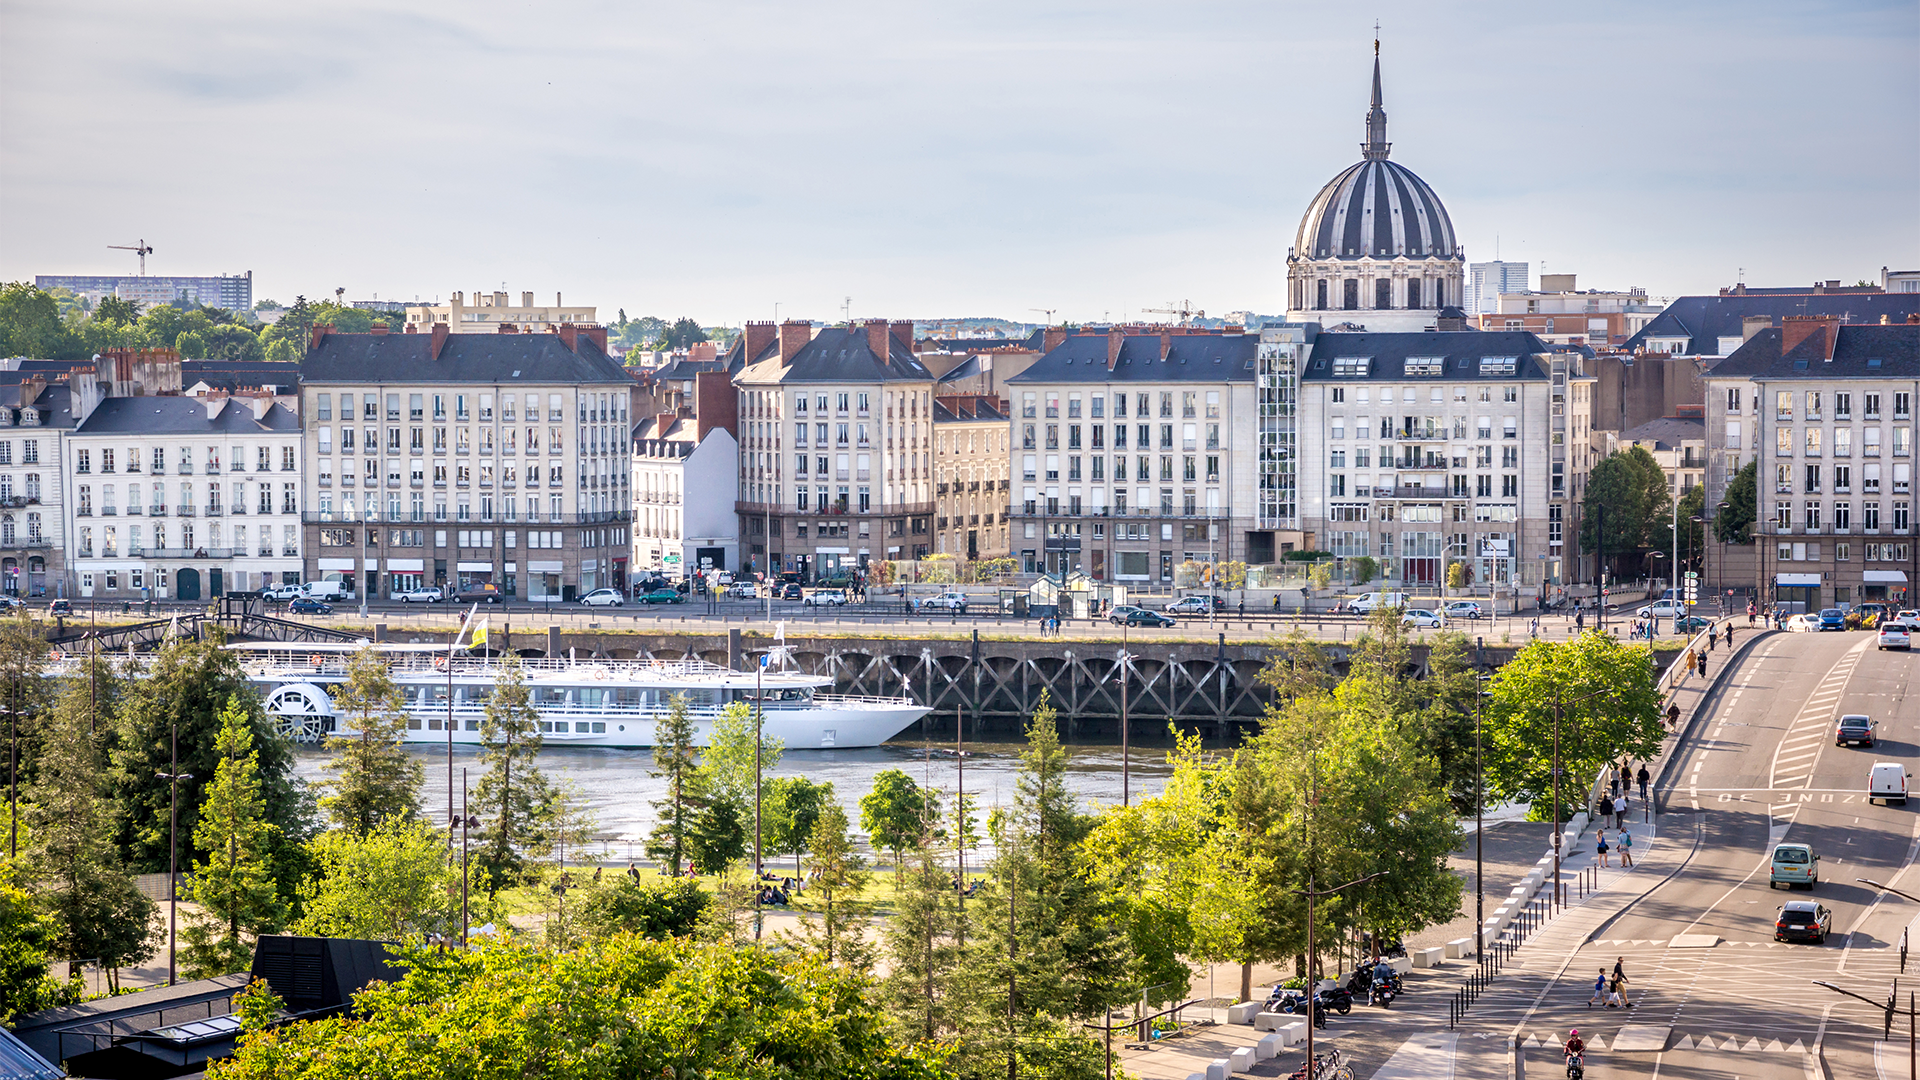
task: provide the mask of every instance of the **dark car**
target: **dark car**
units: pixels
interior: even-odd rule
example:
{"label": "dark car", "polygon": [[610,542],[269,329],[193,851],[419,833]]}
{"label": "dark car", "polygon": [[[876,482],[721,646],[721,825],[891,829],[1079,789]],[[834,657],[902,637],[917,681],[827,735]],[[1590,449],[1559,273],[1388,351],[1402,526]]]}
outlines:
{"label": "dark car", "polygon": [[62,598],[54,600],[48,605],[48,617],[73,616],[73,609],[70,600]]}
{"label": "dark car", "polygon": [[301,597],[290,601],[287,606],[287,612],[294,614],[312,614],[325,615],[330,614],[333,610],[331,606],[317,599],[306,597]]}
{"label": "dark car", "polygon": [[804,599],[804,591],[798,582],[789,582],[781,588],[779,598],[785,601],[798,601]]}
{"label": "dark car", "polygon": [[1813,900],[1800,901],[1789,901],[1778,910],[1773,939],[1779,941],[1805,940],[1815,944],[1823,944],[1831,929],[1832,919],[1831,911]]}
{"label": "dark car", "polygon": [[1875,723],[1869,716],[1855,714],[1841,716],[1837,722],[1835,735],[1836,745],[1858,744],[1870,748],[1875,745]]}
{"label": "dark car", "polygon": [[1677,633],[1687,633],[1706,629],[1712,626],[1712,621],[1704,617],[1689,615],[1677,620],[1675,629]]}
{"label": "dark car", "polygon": [[1125,612],[1122,617],[1116,610],[1116,621],[1128,626],[1173,627],[1177,625],[1176,620],[1163,614],[1142,608],[1135,608]]}
{"label": "dark car", "polygon": [[661,603],[671,604],[686,603],[686,597],[677,590],[672,588],[665,588],[652,590],[639,597],[640,602],[651,605]]}

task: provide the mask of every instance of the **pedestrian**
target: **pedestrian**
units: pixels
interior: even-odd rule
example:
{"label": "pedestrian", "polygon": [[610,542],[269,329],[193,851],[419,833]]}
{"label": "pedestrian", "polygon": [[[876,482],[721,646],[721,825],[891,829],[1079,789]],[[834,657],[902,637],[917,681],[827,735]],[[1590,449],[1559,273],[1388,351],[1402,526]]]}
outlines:
{"label": "pedestrian", "polygon": [[1699,674],[1704,679],[1708,672],[1708,662],[1706,657],[1703,653],[1698,659]]}
{"label": "pedestrian", "polygon": [[1602,796],[1597,810],[1600,816],[1607,825],[1611,826],[1614,809],[1614,802],[1611,796]]}
{"label": "pedestrian", "polygon": [[1272,598],[1271,606],[1274,613],[1278,613],[1281,606],[1281,601],[1279,595],[1276,593]]}
{"label": "pedestrian", "polygon": [[1631,1007],[1631,1001],[1627,999],[1626,988],[1630,981],[1624,971],[1623,957],[1617,957],[1612,973],[1614,995],[1618,997],[1623,1006]]}
{"label": "pedestrian", "polygon": [[1244,617],[1246,613],[1246,603],[1243,595],[1238,602],[1238,615]]}
{"label": "pedestrian", "polygon": [[1746,612],[1748,624],[1750,628],[1754,626],[1756,614],[1756,607],[1754,603],[1750,601]]}
{"label": "pedestrian", "polygon": [[1608,779],[1610,787],[1610,793],[1617,796],[1619,793],[1621,780],[1619,770],[1610,767],[1608,771]]}
{"label": "pedestrian", "polygon": [[1575,617],[1576,634],[1584,631],[1584,614],[1576,606]]}
{"label": "pedestrian", "polygon": [[1650,774],[1644,762],[1637,772],[1637,779],[1643,801],[1649,799],[1648,792],[1650,778]]}
{"label": "pedestrian", "polygon": [[1598,970],[1593,988],[1593,992],[1587,1006],[1591,1008],[1596,1004],[1605,1004],[1608,980],[1606,969],[1602,968]]}
{"label": "pedestrian", "polygon": [[1616,819],[1618,824],[1622,826],[1626,824],[1630,810],[1630,794],[1624,791],[1615,804]]}
{"label": "pedestrian", "polygon": [[1670,703],[1667,712],[1667,724],[1670,730],[1676,727],[1680,716],[1680,711],[1676,703]]}
{"label": "pedestrian", "polygon": [[1632,851],[1633,844],[1631,834],[1621,822],[1617,843],[1623,868],[1629,868],[1633,866]]}
{"label": "pedestrian", "polygon": [[1603,868],[1609,867],[1609,844],[1607,838],[1606,830],[1603,828],[1597,831],[1596,853],[1599,866]]}
{"label": "pedestrian", "polygon": [[1626,999],[1625,992],[1626,979],[1616,971],[1610,982],[1607,1004],[1608,1008],[1621,1007],[1629,1007],[1631,1003]]}

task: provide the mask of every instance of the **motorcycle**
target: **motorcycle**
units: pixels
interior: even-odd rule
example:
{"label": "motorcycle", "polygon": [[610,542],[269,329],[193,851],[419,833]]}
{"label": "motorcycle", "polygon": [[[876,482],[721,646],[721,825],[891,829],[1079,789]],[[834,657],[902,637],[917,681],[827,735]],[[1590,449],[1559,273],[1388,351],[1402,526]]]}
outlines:
{"label": "motorcycle", "polygon": [[1568,1054],[1566,1060],[1566,1073],[1568,1080],[1583,1080],[1584,1074],[1584,1054]]}
{"label": "motorcycle", "polygon": [[1374,983],[1369,990],[1369,1004],[1385,1008],[1390,1007],[1396,993],[1390,984],[1382,980]]}
{"label": "motorcycle", "polygon": [[1323,1008],[1330,1008],[1343,1015],[1349,1014],[1352,1007],[1353,995],[1343,987],[1337,986],[1320,991],[1316,996],[1316,1003]]}

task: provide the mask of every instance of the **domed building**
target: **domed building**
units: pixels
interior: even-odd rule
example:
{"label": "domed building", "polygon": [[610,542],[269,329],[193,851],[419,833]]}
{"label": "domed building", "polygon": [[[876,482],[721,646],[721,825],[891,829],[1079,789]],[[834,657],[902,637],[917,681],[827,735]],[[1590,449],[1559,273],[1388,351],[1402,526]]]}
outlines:
{"label": "domed building", "polygon": [[1347,322],[1371,332],[1418,331],[1434,327],[1442,308],[1461,304],[1465,291],[1465,260],[1446,209],[1432,189],[1411,170],[1391,160],[1380,75],[1379,44],[1376,39],[1371,108],[1367,115],[1363,159],[1332,178],[1309,204],[1288,254],[1288,319],[1319,322],[1331,329]]}

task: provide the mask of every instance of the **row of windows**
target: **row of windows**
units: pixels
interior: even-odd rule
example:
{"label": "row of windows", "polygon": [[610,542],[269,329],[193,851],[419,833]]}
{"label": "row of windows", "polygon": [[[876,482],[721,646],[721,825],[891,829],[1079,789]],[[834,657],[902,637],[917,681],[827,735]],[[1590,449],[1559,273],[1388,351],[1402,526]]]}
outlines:
{"label": "row of windows", "polygon": [[[843,415],[854,412],[860,415],[870,415],[871,397],[868,391],[838,391],[834,392],[796,392],[793,396],[793,411],[795,415],[809,415],[809,402],[815,415],[832,413]],[[924,413],[930,415],[930,391],[886,391],[883,402],[890,416],[897,410],[900,417],[916,417]],[[741,399],[744,414],[750,417],[770,415],[777,400],[777,392],[747,390],[742,392]]]}
{"label": "row of windows", "polygon": [[[524,451],[532,456],[541,453],[541,429],[536,427],[516,428],[479,428],[457,427],[452,429],[452,452],[458,454],[491,453],[518,454],[522,446],[521,434],[524,429]],[[585,454],[629,454],[632,442],[621,428],[610,426],[592,426],[578,429],[580,451]],[[428,429],[424,427],[406,428],[405,450],[420,455],[428,450]],[[564,454],[564,428],[548,426],[545,430],[546,452],[550,455]],[[380,453],[380,428],[362,428],[358,449],[366,453]],[[431,431],[431,449],[436,455],[449,453],[449,428],[435,426]],[[316,428],[316,448],[320,454],[332,454],[334,447],[334,427]],[[342,426],[338,429],[340,452],[356,453],[356,428]],[[390,426],[386,431],[386,452],[402,453],[403,428]]]}
{"label": "row of windows", "polygon": [[[378,548],[383,535],[389,548],[424,548],[430,534],[435,548],[448,548],[450,531],[445,529],[367,529],[364,534],[357,528],[321,528],[317,533],[319,546],[327,548],[358,547],[363,535],[366,548]],[[506,549],[518,549],[524,541],[525,548],[541,550],[558,550],[565,547],[568,535],[565,530],[528,530],[506,529],[497,531]],[[620,527],[577,530],[576,539],[581,547],[624,546],[628,543],[628,530]],[[494,545],[496,529],[452,530],[453,544],[462,549],[491,549]]]}
{"label": "row of windows", "polygon": [[[1482,468],[1492,467],[1494,446],[1482,445],[1472,448],[1471,456],[1465,453],[1447,454],[1432,449],[1404,448],[1397,457],[1392,446],[1379,446],[1379,468],[1422,469],[1467,468],[1469,461]],[[1354,468],[1372,468],[1374,460],[1372,447],[1361,445],[1350,449]],[[1519,447],[1503,445],[1500,449],[1501,468],[1514,469],[1519,468]],[[1329,449],[1329,466],[1336,469],[1348,467],[1349,450],[1345,448]]]}
{"label": "row of windows", "polygon": [[[1851,532],[1855,525],[1851,501],[1837,501],[1828,508],[1821,502],[1809,501],[1804,503],[1797,525],[1805,532],[1830,531],[1836,533]],[[1870,501],[1861,503],[1858,526],[1870,532],[1878,531],[1883,523],[1881,501]],[[1895,501],[1890,504],[1887,521],[1894,532],[1904,534],[1910,527],[1910,504],[1906,501]],[[1775,506],[1773,524],[1779,531],[1792,531],[1796,526],[1792,503],[1782,502]]]}
{"label": "row of windows", "polygon": [[[233,483],[231,507],[235,513],[244,513],[250,504],[261,514],[273,513],[273,483],[263,482],[254,483],[255,499],[250,503],[246,497],[246,484]],[[90,516],[94,511],[92,484],[76,485],[76,516]],[[178,486],[178,502],[173,504],[175,509],[191,513],[196,506],[195,494],[197,485],[183,480]],[[152,515],[168,513],[166,483],[156,481],[151,486],[152,504],[146,508]],[[297,484],[284,482],[281,486],[280,513],[298,513]],[[100,510],[105,517],[117,514],[116,485],[102,484]],[[211,513],[222,513],[222,486],[217,483],[206,484],[206,510]],[[127,514],[136,515],[142,512],[142,484],[127,484]],[[6,497],[10,488],[10,476],[0,473],[0,498]],[[30,482],[37,478],[29,474]]]}
{"label": "row of windows", "polygon": [[[119,472],[123,464],[125,473],[140,473],[144,455],[152,474],[167,471],[168,448],[162,446],[144,447],[128,447],[123,458],[114,447],[97,448],[101,474]],[[254,471],[272,471],[274,458],[278,457],[280,471],[294,471],[297,467],[297,448],[291,444],[280,446],[278,456],[270,446],[255,446]],[[232,472],[247,472],[245,446],[231,446],[231,455],[225,459],[225,470]],[[83,474],[92,473],[95,449],[83,447],[75,450],[75,472]],[[206,446],[204,450],[204,472],[219,473],[223,468],[220,446]],[[194,451],[178,447],[174,458],[179,472],[194,472]]]}
{"label": "row of windows", "polygon": [[[1794,428],[1780,426],[1776,431],[1776,456],[1794,456],[1796,444],[1802,449],[1803,456],[1814,457],[1823,456],[1823,447],[1830,445],[1830,457],[1851,457],[1854,449],[1854,428],[1804,428],[1797,439]],[[1867,427],[1860,430],[1860,454],[1864,457],[1881,457],[1883,433],[1889,429],[1878,427]],[[1905,426],[1893,426],[1891,430],[1891,455],[1901,457],[1910,456],[1912,448],[1912,428]],[[1738,448],[1737,421],[1729,424],[1731,439],[1729,448]]]}
{"label": "row of windows", "polygon": [[[1195,483],[1203,474],[1208,483],[1220,483],[1222,457],[1218,455],[1159,455],[1158,460],[1158,479],[1164,481],[1182,480]],[[1084,480],[1099,482],[1107,479],[1107,457],[1070,455],[1066,459],[1066,478],[1069,482]],[[1131,475],[1136,482],[1154,480],[1154,455],[1141,454],[1132,457],[1133,467]],[[1022,466],[1022,480],[1029,482],[1039,482],[1039,456],[1025,455]],[[1112,457],[1112,480],[1123,482],[1129,479],[1128,456]],[[1045,482],[1060,481],[1061,457],[1049,454],[1045,459]],[[1083,460],[1090,466],[1083,477]]]}
{"label": "row of windows", "polygon": [[[1501,403],[1518,403],[1519,387],[1510,385],[1498,387],[1455,385],[1450,393],[1443,387],[1429,387],[1424,392],[1424,399],[1431,405],[1445,404],[1450,395],[1453,404],[1468,404],[1470,396],[1479,404],[1492,404],[1496,392]],[[1329,387],[1329,401],[1335,404],[1348,403],[1352,394],[1351,403],[1362,406],[1372,404],[1371,396],[1375,387]],[[1419,404],[1423,398],[1423,391],[1416,387],[1399,388],[1399,400],[1404,404]],[[1390,406],[1396,401],[1396,388],[1391,386],[1379,387],[1379,405]]]}
{"label": "row of windows", "polygon": [[[1200,424],[1184,424],[1180,426],[1180,447],[1191,450],[1199,447]],[[1106,426],[1090,425],[1087,429],[1089,439],[1084,448],[1098,450],[1106,448]],[[1153,424],[1140,424],[1135,427],[1134,445],[1141,450],[1153,447]],[[1061,424],[1045,424],[1044,429],[1044,448],[1050,450],[1061,449]],[[1038,449],[1039,425],[1025,423],[1022,427],[1021,439],[1022,449]],[[1066,449],[1083,449],[1082,424],[1066,425]],[[1205,449],[1216,450],[1221,446],[1220,424],[1210,423],[1205,425]],[[1118,450],[1128,449],[1128,425],[1117,424],[1112,426],[1112,448]],[[1175,449],[1175,424],[1160,424],[1159,429],[1159,448]]]}
{"label": "row of windows", "polygon": [[[1175,418],[1176,394],[1178,398],[1179,417],[1189,419],[1198,418],[1203,394],[1206,419],[1219,419],[1221,414],[1221,393],[1217,391],[1162,391],[1157,393],[1159,418]],[[1022,396],[1021,415],[1022,419],[1034,419],[1042,395],[1046,419],[1061,416],[1061,393],[1057,391],[1027,391]],[[1135,418],[1147,418],[1154,415],[1155,392],[1138,392],[1132,395]],[[1105,416],[1108,396],[1102,392],[1089,395],[1087,416],[1099,420]],[[1081,392],[1066,392],[1066,418],[1081,418],[1082,396]],[[1116,393],[1112,395],[1113,418],[1128,417],[1128,393]]]}
{"label": "row of windows", "polygon": [[[522,483],[528,487],[536,487],[542,484],[543,467],[535,464],[518,467],[509,464],[497,468],[488,462],[477,466],[480,487],[493,486],[497,474],[501,487]],[[387,459],[385,475],[389,483],[398,485],[405,476],[413,485],[424,485],[429,468],[423,460],[403,459]],[[472,483],[476,474],[476,467],[465,462],[447,463],[437,461],[430,467],[434,485],[445,487],[451,478],[454,483],[464,486]],[[363,459],[363,468],[358,472],[367,486],[377,486],[381,476],[380,459]],[[332,485],[334,474],[332,460],[322,460],[317,464],[316,483],[323,487]],[[545,467],[546,483],[557,487],[563,485],[564,467],[558,464]],[[342,486],[352,486],[357,473],[351,469],[352,461],[346,461],[340,478]]]}
{"label": "row of windows", "polygon": [[[1862,561],[1908,562],[1911,554],[1911,545],[1907,543],[1890,543],[1868,543],[1861,545]],[[1820,561],[1822,557],[1822,545],[1818,542],[1779,542],[1776,549],[1777,558],[1781,561]],[[1833,545],[1834,559],[1839,562],[1849,562],[1852,558],[1853,546],[1852,542],[1837,542]]]}
{"label": "row of windows", "polygon": [[[332,492],[322,492],[317,497],[319,517],[323,520],[355,521],[363,514],[368,521],[380,520],[382,513],[377,494],[368,492],[363,503],[357,502],[354,493],[342,492],[336,497]],[[394,521],[449,521],[449,507],[445,496],[436,496],[432,504],[430,519],[424,495],[413,493],[404,511],[399,493],[390,493],[386,503],[385,517]],[[520,520],[520,502],[510,495],[500,497],[497,516],[494,495],[483,493],[479,500],[478,520]],[[462,521],[476,520],[473,502],[463,494],[453,504],[453,520]],[[535,522],[542,521],[539,496],[527,495],[525,499],[525,520]],[[560,521],[564,513],[564,497],[555,493],[547,499],[547,512],[551,520]],[[596,504],[593,513],[602,509]],[[589,512],[584,504],[581,513]]]}
{"label": "row of windows", "polygon": [[[299,555],[298,525],[281,526],[279,545],[275,546],[272,526],[258,526],[251,534],[257,541],[249,545],[249,527],[235,524],[229,533],[220,522],[208,522],[199,530],[194,521],[186,520],[171,528],[168,523],[156,522],[151,525],[152,547],[144,545],[142,525],[127,525],[127,544],[124,554],[131,557],[171,555],[179,557],[295,557]],[[76,554],[80,557],[114,558],[121,555],[119,526],[102,526],[99,531],[101,545],[96,554],[94,526],[81,526],[76,531]]]}
{"label": "row of windows", "polygon": [[[1457,414],[1451,418],[1440,416],[1402,416],[1396,425],[1394,417],[1380,416],[1376,436],[1381,439],[1424,440],[1465,440],[1469,438],[1469,417]],[[1494,439],[1494,416],[1482,415],[1476,418],[1472,437],[1482,440]],[[1354,438],[1373,438],[1375,429],[1369,416],[1354,417]],[[1347,439],[1347,419],[1343,416],[1333,416],[1329,423],[1330,438],[1337,441]],[[1501,417],[1501,439],[1517,439],[1518,417],[1509,415]]]}
{"label": "row of windows", "polygon": [[[26,439],[21,441],[21,464],[36,464],[40,462],[39,439]],[[9,439],[0,439],[0,465],[10,465],[14,463],[14,441]]]}
{"label": "row of windows", "polygon": [[[1854,481],[1854,467],[1850,465],[1833,465],[1829,474],[1825,466],[1809,463],[1804,466],[1801,476],[1803,483],[1798,493],[1819,493],[1823,491],[1823,479],[1830,475],[1833,493],[1851,493]],[[1861,491],[1869,495],[1881,492],[1882,466],[1878,463],[1868,463],[1861,466]],[[1891,469],[1892,492],[1905,494],[1909,489],[1912,467],[1910,463],[1893,463]],[[1775,490],[1777,494],[1794,494],[1794,466],[1779,463],[1776,467],[1776,483]]]}
{"label": "row of windows", "polygon": [[[1848,420],[1852,418],[1855,392],[1814,390],[1801,391],[1781,390],[1774,393],[1776,420],[1794,419],[1796,403],[1804,409],[1800,417],[1809,420],[1823,419],[1823,406],[1831,399],[1834,420]],[[1911,392],[1865,392],[1859,394],[1864,420],[1881,419],[1883,398],[1891,398],[1893,419],[1911,418],[1912,396]],[[1732,413],[1740,412],[1741,388],[1735,387],[1728,390],[1727,409]],[[1753,399],[1755,405],[1760,404],[1757,391]]]}
{"label": "row of windows", "polygon": [[[357,402],[361,420],[402,420],[402,399],[406,404],[405,419],[424,420],[429,403],[435,420],[451,417],[458,422],[473,419],[486,423],[495,420],[495,395],[491,393],[466,394],[384,393],[384,418],[379,393],[338,393],[340,420],[355,420]],[[614,393],[578,394],[579,421],[626,423],[628,395]],[[550,393],[546,395],[546,420],[557,421],[567,420],[563,393]],[[499,419],[508,423],[516,422],[516,411],[522,399],[518,394],[502,394],[499,398],[500,408]],[[315,398],[315,417],[320,421],[334,420],[334,393],[318,393]],[[541,418],[541,393],[524,394],[524,418],[531,422]],[[476,406],[475,413],[469,413],[469,402]]]}

